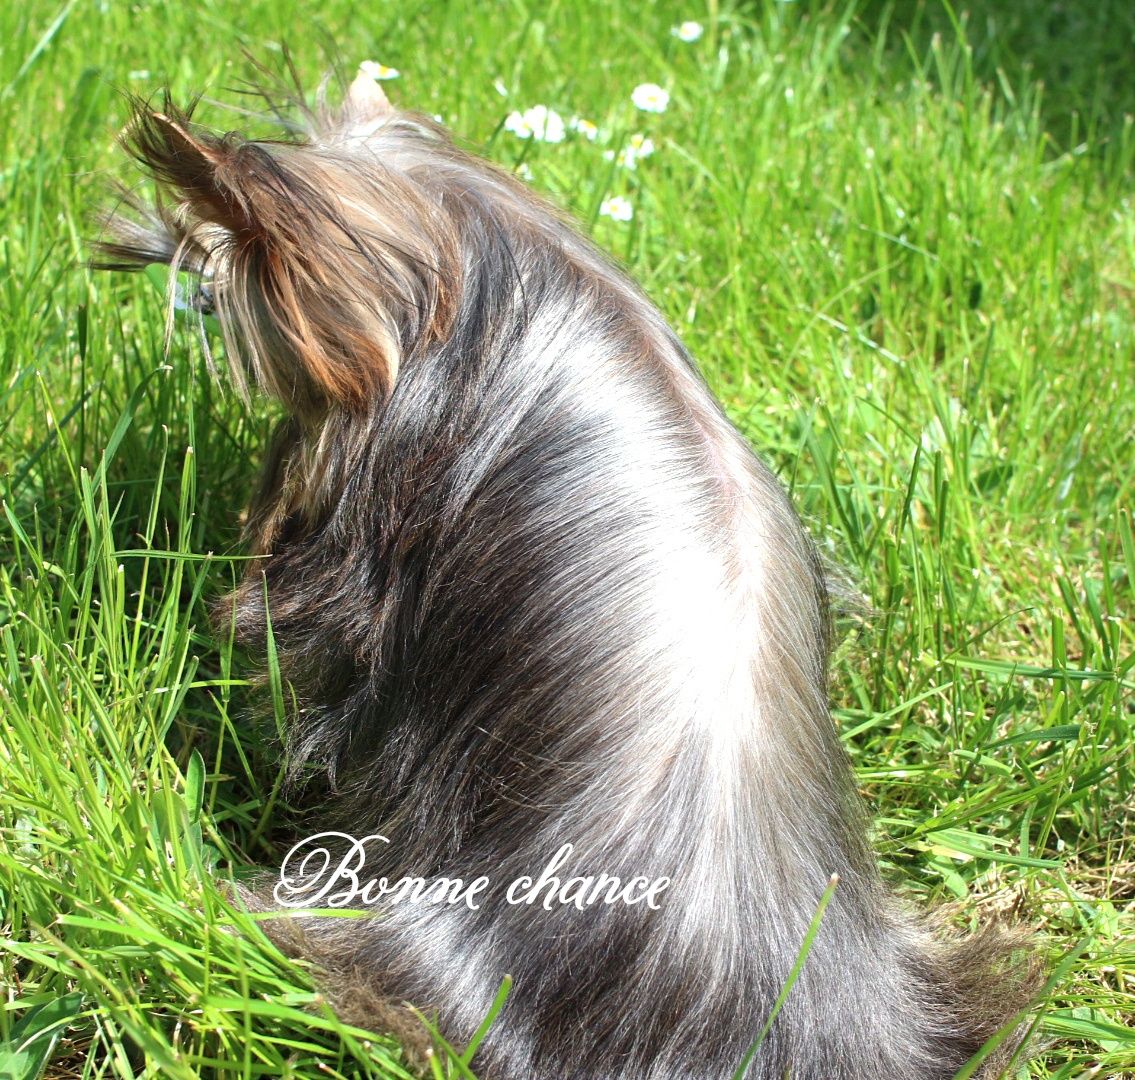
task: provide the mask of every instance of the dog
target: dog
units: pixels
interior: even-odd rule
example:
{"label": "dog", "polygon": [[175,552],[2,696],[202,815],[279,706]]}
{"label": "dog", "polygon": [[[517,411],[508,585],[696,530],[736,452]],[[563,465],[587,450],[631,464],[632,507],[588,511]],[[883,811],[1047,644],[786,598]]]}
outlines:
{"label": "dog", "polygon": [[[388,1001],[431,1007],[452,1039],[470,1040],[509,975],[513,987],[473,1062],[486,1080],[721,1080],[732,1076],[775,1012],[747,1067],[749,1080],[946,1080],[1028,1004],[1036,980],[1013,935],[992,927],[963,940],[906,911],[884,886],[867,839],[867,817],[827,705],[830,592],[821,560],[780,484],[727,419],[685,348],[641,290],[561,214],[511,176],[457,147],[439,123],[395,108],[363,69],[338,106],[298,104],[280,141],[216,134],[193,124],[190,110],[139,103],[124,142],[172,202],[129,199],[111,216],[101,264],[125,269],[160,263],[198,275],[189,306],[216,312],[234,384],[270,395],[286,407],[248,513],[249,570],[219,616],[249,648],[264,652],[270,633],[296,702],[286,746],[293,774],[322,769],[331,791],[319,820],[342,839],[367,837],[366,879],[389,882],[528,882],[535,897],[483,888],[475,903],[376,903],[367,918],[280,917],[280,938],[310,960],[344,1019],[382,1027]],[[830,897],[801,968],[797,963],[824,896]],[[328,847],[347,878],[362,866]]]}

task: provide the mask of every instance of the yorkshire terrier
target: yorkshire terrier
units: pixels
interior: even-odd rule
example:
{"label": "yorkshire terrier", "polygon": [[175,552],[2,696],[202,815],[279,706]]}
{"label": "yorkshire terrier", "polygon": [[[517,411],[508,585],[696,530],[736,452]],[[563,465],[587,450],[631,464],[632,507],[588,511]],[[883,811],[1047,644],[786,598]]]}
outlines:
{"label": "yorkshire terrier", "polygon": [[[270,620],[282,671],[297,696],[287,747],[293,770],[319,765],[329,778],[328,828],[369,839],[365,879],[491,880],[477,903],[376,902],[367,918],[292,917],[298,943],[347,1019],[381,1024],[384,1000],[429,1006],[454,1041],[472,1038],[508,974],[514,987],[473,1063],[486,1080],[727,1080],[770,1018],[833,874],[839,879],[796,981],[747,1069],[749,1080],[947,1080],[1029,1001],[1033,965],[1013,959],[1018,939],[993,928],[960,940],[905,910],[884,885],[868,842],[865,812],[828,707],[829,592],[820,558],[780,484],[727,419],[685,348],[638,287],[556,210],[506,173],[458,148],[437,122],[392,107],[374,79],[361,72],[339,107],[299,105],[287,138],[273,142],[204,130],[171,104],[138,107],[125,142],[172,201],[121,208],[111,218],[103,265],[166,264],[198,275],[192,305],[215,311],[235,383],[258,388],[287,407],[248,513],[249,570],[225,609],[243,643],[263,650]],[[502,887],[520,880],[547,890],[525,903]]]}

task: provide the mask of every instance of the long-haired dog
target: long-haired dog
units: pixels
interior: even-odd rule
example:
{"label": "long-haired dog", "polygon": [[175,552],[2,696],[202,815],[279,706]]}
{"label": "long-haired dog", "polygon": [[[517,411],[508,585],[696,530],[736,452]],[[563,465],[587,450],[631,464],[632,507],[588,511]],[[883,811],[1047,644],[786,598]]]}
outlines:
{"label": "long-haired dog", "polygon": [[723,415],[682,344],[632,282],[554,210],[509,176],[457,148],[435,122],[392,108],[375,82],[360,74],[340,107],[307,107],[282,142],[202,131],[172,106],[138,109],[126,142],[172,200],[116,214],[103,261],[120,267],[162,262],[200,275],[196,304],[215,308],[234,377],[279,399],[288,410],[251,505],[247,532],[256,559],[226,609],[242,641],[263,649],[270,619],[281,667],[298,700],[288,743],[293,768],[317,764],[332,778],[328,827],[390,841],[367,848],[366,878],[534,880],[567,843],[575,898],[614,880],[670,879],[646,904],[590,894],[587,903],[514,903],[490,890],[479,903],[386,903],[365,920],[306,916],[300,941],[347,1017],[367,1023],[360,1001],[406,1000],[437,1010],[443,1030],[462,1040],[478,1029],[506,973],[515,986],[474,1063],[491,1080],[720,1080],[731,1076],[774,1009],[832,874],[840,880],[803,967],[746,1075],[769,1080],[945,1080],[1026,1001],[1031,979],[1007,958],[1014,940],[991,930],[966,940],[936,938],[888,894],[869,848],[863,808],[825,700],[830,604],[819,558],[779,483]]}

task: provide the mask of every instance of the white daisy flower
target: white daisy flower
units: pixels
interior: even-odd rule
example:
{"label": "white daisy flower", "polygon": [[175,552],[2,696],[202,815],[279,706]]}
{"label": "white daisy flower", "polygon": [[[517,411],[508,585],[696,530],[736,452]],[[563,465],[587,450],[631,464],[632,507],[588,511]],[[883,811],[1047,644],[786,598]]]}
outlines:
{"label": "white daisy flower", "polygon": [[378,81],[392,80],[400,77],[400,72],[396,69],[375,61],[363,61],[359,66],[359,73]]}
{"label": "white daisy flower", "polygon": [[668,91],[654,83],[646,83],[636,86],[630,97],[634,105],[642,111],[654,113],[661,113],[665,111],[668,105],[670,97]]}
{"label": "white daisy flower", "polygon": [[655,149],[655,145],[652,140],[641,133],[635,133],[630,138],[627,145],[620,152],[618,161],[620,165],[632,170],[636,168],[638,161],[653,154]]}
{"label": "white daisy flower", "polygon": [[552,143],[559,143],[564,139],[566,130],[564,121],[556,112],[542,105],[537,105],[526,111],[525,115],[532,129],[534,138],[541,141]]}
{"label": "white daisy flower", "polygon": [[629,137],[627,145],[618,152],[617,159],[613,150],[604,151],[603,158],[607,161],[617,160],[619,166],[632,170],[636,168],[639,160],[653,154],[655,150],[655,145],[651,139],[641,133],[636,133]]}
{"label": "white daisy flower", "polygon": [[526,139],[532,137],[532,129],[522,113],[518,111],[513,111],[507,117],[504,123],[504,129],[520,138]]}
{"label": "white daisy flower", "polygon": [[514,175],[529,183],[533,178],[532,170],[526,162],[521,162],[514,168]]}
{"label": "white daisy flower", "polygon": [[599,133],[597,125],[590,121],[581,117],[575,116],[568,123],[568,127],[573,131],[581,135],[589,141],[595,141]]}
{"label": "white daisy flower", "polygon": [[613,196],[605,199],[601,203],[599,212],[601,216],[608,217],[615,221],[622,222],[628,222],[633,218],[634,210],[632,205],[628,199],[622,196]]}
{"label": "white daisy flower", "polygon": [[696,21],[688,20],[671,29],[671,35],[685,43],[692,43],[697,41],[703,36],[704,30],[703,25]]}
{"label": "white daisy flower", "polygon": [[521,113],[514,111],[507,117],[504,126],[506,130],[520,138],[537,140],[552,143],[559,143],[564,139],[566,130],[562,117],[554,111],[543,105],[536,105]]}
{"label": "white daisy flower", "polygon": [[498,78],[492,83],[493,87],[500,96],[507,97],[509,92],[502,79]]}

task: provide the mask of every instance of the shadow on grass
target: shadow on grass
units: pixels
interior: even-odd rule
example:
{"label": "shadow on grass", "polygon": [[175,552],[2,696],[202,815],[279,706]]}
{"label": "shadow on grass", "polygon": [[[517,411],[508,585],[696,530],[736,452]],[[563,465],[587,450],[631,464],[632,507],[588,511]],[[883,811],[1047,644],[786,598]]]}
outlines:
{"label": "shadow on grass", "polygon": [[[998,85],[1002,74],[1009,87],[1016,88],[1031,80],[1043,83],[1041,105],[1044,122],[1060,150],[1066,150],[1088,137],[1107,138],[1122,126],[1135,107],[1135,6],[1130,0],[954,0],[952,13],[944,0],[860,0],[856,22],[869,41],[886,25],[891,55],[896,59],[906,55],[906,39],[917,57],[926,56],[935,33],[948,40],[955,36],[954,17],[962,26],[973,51],[974,73],[983,84]],[[833,5],[816,0],[805,5],[835,17]]]}

